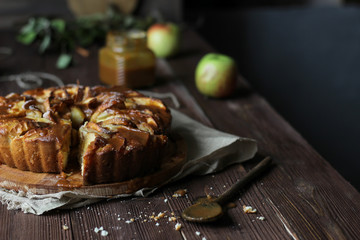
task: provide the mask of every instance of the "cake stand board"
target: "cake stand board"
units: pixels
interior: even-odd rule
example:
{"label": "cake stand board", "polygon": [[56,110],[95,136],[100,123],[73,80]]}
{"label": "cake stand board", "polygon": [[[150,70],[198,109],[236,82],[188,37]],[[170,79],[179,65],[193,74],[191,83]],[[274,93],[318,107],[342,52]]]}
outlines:
{"label": "cake stand board", "polygon": [[149,188],[158,187],[175,175],[179,171],[186,161],[186,144],[183,138],[178,135],[172,135],[171,137],[174,148],[173,154],[164,160],[159,170],[149,175],[117,183],[101,184],[86,186],[82,185],[82,177],[79,170],[70,174],[65,177],[61,174],[43,173],[36,173],[27,171],[23,171],[3,165],[0,165],[0,187],[4,188],[8,190],[21,191],[34,194],[48,194],[66,191],[70,191],[76,194],[85,195],[91,197],[99,197],[110,198],[117,195],[124,194],[130,194],[144,188]]}

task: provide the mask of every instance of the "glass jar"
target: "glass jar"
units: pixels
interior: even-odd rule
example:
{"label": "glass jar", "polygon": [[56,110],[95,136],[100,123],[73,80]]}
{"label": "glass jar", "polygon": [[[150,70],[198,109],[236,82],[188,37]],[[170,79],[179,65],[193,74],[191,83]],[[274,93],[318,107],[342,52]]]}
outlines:
{"label": "glass jar", "polygon": [[125,32],[109,32],[107,35],[106,46],[99,50],[99,75],[101,81],[109,85],[116,85],[125,86],[131,88],[139,88],[152,85],[155,81],[155,69],[156,59],[154,54],[151,50],[147,48],[146,39],[146,34],[144,31],[136,30]]}

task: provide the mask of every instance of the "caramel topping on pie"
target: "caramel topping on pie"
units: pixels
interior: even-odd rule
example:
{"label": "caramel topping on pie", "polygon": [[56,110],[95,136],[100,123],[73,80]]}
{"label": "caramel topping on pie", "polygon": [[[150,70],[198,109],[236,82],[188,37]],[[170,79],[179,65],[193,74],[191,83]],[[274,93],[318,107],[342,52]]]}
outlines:
{"label": "caramel topping on pie", "polygon": [[76,85],[69,85],[61,88],[57,87],[42,89],[37,89],[26,91],[22,94],[10,94],[4,97],[0,97],[0,162],[14,168],[36,172],[47,172],[60,173],[66,169],[68,161],[73,161],[72,156],[78,159],[83,177],[83,184],[91,184],[115,182],[142,176],[159,168],[164,150],[168,143],[167,133],[169,132],[171,123],[171,115],[169,110],[162,101],[145,96],[137,92],[119,87],[108,88],[100,86],[91,87]]}

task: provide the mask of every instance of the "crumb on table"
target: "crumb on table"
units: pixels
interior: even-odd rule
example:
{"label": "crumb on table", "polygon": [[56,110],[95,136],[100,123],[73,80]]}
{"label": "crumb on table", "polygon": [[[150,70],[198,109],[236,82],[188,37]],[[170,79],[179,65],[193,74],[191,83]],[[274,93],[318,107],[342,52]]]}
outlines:
{"label": "crumb on table", "polygon": [[176,223],[175,228],[176,231],[179,231],[180,230],[182,226],[181,223]]}
{"label": "crumb on table", "polygon": [[258,210],[250,206],[243,205],[243,209],[244,213],[256,213],[257,211]]}
{"label": "crumb on table", "polygon": [[177,197],[175,198],[180,197],[186,196],[184,195],[187,193],[187,189],[180,189],[176,191],[175,191],[173,195],[171,196],[173,197]]}

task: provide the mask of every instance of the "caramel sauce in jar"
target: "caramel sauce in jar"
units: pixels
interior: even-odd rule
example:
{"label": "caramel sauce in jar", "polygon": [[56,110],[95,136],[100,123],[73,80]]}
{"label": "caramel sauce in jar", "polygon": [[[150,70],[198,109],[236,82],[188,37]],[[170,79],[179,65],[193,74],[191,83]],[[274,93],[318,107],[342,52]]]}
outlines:
{"label": "caramel sauce in jar", "polygon": [[155,71],[156,59],[154,54],[151,50],[147,48],[146,41],[146,34],[144,31],[136,30],[125,32],[109,32],[107,36],[107,44],[99,52],[99,77],[102,82],[109,85],[117,85],[132,88],[139,88],[149,86],[155,84]]}

